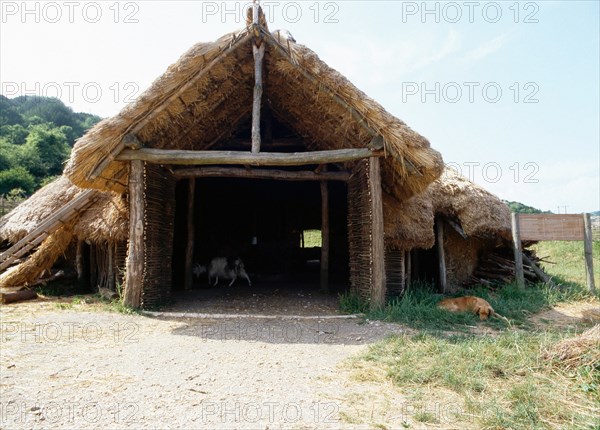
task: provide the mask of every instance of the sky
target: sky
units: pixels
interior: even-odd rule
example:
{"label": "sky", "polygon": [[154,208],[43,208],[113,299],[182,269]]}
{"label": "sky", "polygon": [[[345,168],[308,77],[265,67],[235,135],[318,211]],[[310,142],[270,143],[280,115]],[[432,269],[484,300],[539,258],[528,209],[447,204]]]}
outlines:
{"label": "sky", "polygon": [[[441,152],[446,163],[503,199],[520,202],[557,213],[580,213],[600,210],[600,33],[599,1],[458,1],[454,2],[392,1],[262,1],[270,29],[288,29],[299,43],[304,44],[378,102],[430,141],[433,148]],[[194,43],[211,40],[244,27],[243,14],[249,2],[195,1],[0,1],[0,92],[10,98],[23,95],[57,96],[76,111],[90,112],[107,118],[117,113],[140,94]]]}

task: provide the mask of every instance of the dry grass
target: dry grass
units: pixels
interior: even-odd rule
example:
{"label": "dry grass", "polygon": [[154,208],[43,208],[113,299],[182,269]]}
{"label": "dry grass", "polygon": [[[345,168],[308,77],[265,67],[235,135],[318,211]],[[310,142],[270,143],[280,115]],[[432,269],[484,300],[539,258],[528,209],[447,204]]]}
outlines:
{"label": "dry grass", "polygon": [[587,366],[596,369],[600,372],[600,323],[580,334],[580,335],[562,340],[551,346],[544,352],[543,357],[546,360],[550,360],[554,362],[556,366],[570,370],[573,370],[578,368]]}
{"label": "dry grass", "polygon": [[[390,381],[398,392],[408,397],[411,405],[424,404],[421,408],[411,407],[412,414],[403,417],[409,427],[411,422],[432,422],[443,428],[538,429],[593,428],[600,413],[598,373],[584,366],[568,372],[554,366],[546,360],[543,352],[562,340],[565,333],[508,331],[493,337],[453,335],[449,336],[425,334],[396,336],[372,346],[366,354],[350,363],[356,382],[380,383],[383,391]],[[445,413],[436,413],[436,409],[431,405],[432,393],[438,393],[436,403]]]}

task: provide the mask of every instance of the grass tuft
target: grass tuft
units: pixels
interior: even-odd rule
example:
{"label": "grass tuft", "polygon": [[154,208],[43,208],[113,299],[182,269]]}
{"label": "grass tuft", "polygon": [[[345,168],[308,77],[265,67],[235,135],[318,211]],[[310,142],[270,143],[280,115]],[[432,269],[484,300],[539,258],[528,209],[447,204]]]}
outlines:
{"label": "grass tuft", "polygon": [[[580,423],[583,429],[594,424],[594,412],[600,412],[596,403],[600,398],[592,391],[586,391],[585,386],[594,386],[594,376],[562,372],[541,358],[541,352],[564,336],[556,333],[544,332],[531,333],[512,330],[501,333],[496,337],[485,337],[470,335],[455,335],[444,337],[426,333],[414,336],[404,335],[391,337],[372,346],[360,359],[384,368],[387,379],[402,390],[414,396],[419,392],[425,393],[437,387],[450,390],[463,398],[463,411],[477,418],[479,428],[565,428],[570,423]],[[428,417],[414,415],[414,420],[428,423]]]}

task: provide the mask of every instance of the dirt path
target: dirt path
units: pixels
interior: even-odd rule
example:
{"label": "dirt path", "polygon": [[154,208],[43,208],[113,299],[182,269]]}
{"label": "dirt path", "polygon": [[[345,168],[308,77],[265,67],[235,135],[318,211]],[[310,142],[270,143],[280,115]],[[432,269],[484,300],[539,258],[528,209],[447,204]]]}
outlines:
{"label": "dirt path", "polygon": [[[167,319],[94,311],[83,305],[76,305],[71,309],[59,309],[55,302],[33,302],[0,308],[2,326],[0,375],[1,405],[0,428],[328,428],[353,427],[345,417],[357,415],[357,408],[347,400],[379,392],[380,387],[353,382],[339,364],[346,359],[365,350],[369,344],[391,333],[402,333],[399,325],[353,320],[325,320],[317,317],[300,320],[226,319]],[[378,405],[365,405],[364,422],[372,422],[375,408],[387,414],[395,408],[384,407],[382,396],[376,395]]]}
{"label": "dirt path", "polygon": [[[354,362],[352,358],[367,351],[369,345],[392,333],[408,332],[400,325],[354,319],[327,319],[337,313],[334,306],[311,295],[288,297],[294,304],[276,297],[277,306],[287,307],[287,315],[266,319],[251,315],[266,313],[268,297],[257,297],[258,307],[225,300],[220,308],[218,296],[210,307],[214,312],[245,311],[245,318],[167,318],[109,312],[95,304],[73,304],[69,301],[43,300],[0,307],[0,429],[26,428],[91,429],[219,428],[261,429],[408,428],[476,428],[473,420],[459,423],[452,420],[459,401],[455,394],[433,388],[426,399],[413,400],[387,381],[385,375],[373,374],[382,371],[366,362]],[[595,304],[563,305],[534,317],[542,325],[566,322],[575,323],[582,311],[597,308]],[[165,310],[179,314],[208,309],[188,298]],[[425,411],[438,417],[437,424],[419,422],[418,414]],[[303,318],[290,318],[295,314]]]}

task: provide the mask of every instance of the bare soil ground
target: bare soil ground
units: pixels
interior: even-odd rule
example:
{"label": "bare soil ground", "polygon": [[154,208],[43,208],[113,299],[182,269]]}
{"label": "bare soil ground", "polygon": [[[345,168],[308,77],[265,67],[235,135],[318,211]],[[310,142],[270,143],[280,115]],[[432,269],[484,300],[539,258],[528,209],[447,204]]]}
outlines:
{"label": "bare soil ground", "polygon": [[[357,379],[355,370],[348,364],[370,344],[390,334],[410,331],[400,325],[356,319],[329,319],[324,317],[336,315],[335,302],[301,291],[293,293],[257,294],[256,300],[217,296],[213,298],[186,296],[165,311],[179,312],[237,312],[255,316],[240,318],[218,318],[155,317],[108,312],[97,304],[70,304],[71,300],[46,299],[0,307],[0,428],[50,428],[69,429],[108,428],[239,428],[243,429],[402,428],[473,428],[468,421],[426,425],[414,419],[419,407],[435,412],[445,400],[442,392],[432,390],[431,397],[415,403],[390,384]],[[285,309],[286,318],[262,318],[255,315],[272,314],[277,309]]]}

